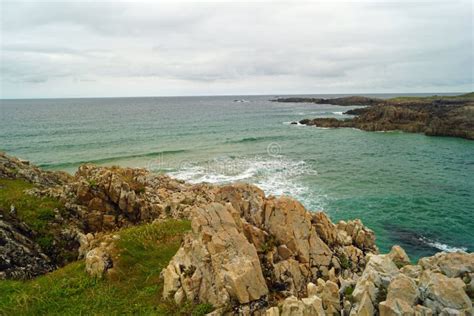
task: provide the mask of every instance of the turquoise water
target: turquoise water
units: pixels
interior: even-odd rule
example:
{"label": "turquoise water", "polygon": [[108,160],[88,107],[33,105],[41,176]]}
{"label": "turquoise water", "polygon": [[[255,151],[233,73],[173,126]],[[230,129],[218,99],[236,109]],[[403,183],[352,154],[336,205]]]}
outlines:
{"label": "turquoise water", "polygon": [[288,194],[300,200],[311,210],[325,210],[333,220],[359,218],[376,232],[378,246],[385,252],[393,244],[401,244],[414,259],[441,250],[474,250],[474,142],[462,139],[435,137],[397,132],[366,132],[353,129],[328,129],[291,125],[291,121],[320,116],[343,118],[342,112],[350,108],[328,105],[272,103],[268,101],[272,96],[218,97],[132,98],[25,100],[2,100],[0,107],[0,150],[27,159],[47,169],[74,171],[80,163],[89,162],[100,164],[145,167],[155,172],[166,172],[173,176],[193,182],[206,181],[216,183],[243,181],[257,184],[268,194]]}

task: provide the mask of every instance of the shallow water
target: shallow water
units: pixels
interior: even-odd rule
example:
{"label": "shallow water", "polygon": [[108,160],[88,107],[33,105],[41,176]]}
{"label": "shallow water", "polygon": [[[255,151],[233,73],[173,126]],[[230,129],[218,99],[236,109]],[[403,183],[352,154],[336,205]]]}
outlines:
{"label": "shallow water", "polygon": [[165,172],[179,178],[194,182],[206,181],[216,183],[243,181],[257,184],[268,194],[287,194],[297,198],[311,210],[326,210],[333,220],[359,218],[376,232],[378,245],[384,252],[394,243],[401,244],[414,259],[441,250],[474,250],[474,142],[456,138],[433,137],[397,132],[366,132],[354,129],[324,129],[288,124],[292,121],[320,116],[343,118],[342,112],[352,108],[328,105],[273,103],[268,101],[272,96],[227,96],[220,97],[130,98],[23,100],[2,100],[0,106],[0,150],[27,159],[47,169],[58,169],[73,172],[81,162],[93,162],[98,164],[146,167],[156,172]]}

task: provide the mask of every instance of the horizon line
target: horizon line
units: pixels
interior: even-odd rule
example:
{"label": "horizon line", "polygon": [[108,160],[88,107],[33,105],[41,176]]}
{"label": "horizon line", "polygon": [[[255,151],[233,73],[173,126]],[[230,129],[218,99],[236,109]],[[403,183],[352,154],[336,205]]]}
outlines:
{"label": "horizon line", "polygon": [[310,93],[270,94],[225,94],[203,95],[155,95],[133,96],[96,96],[74,97],[42,97],[20,98],[0,98],[0,101],[15,100],[32,100],[77,99],[102,99],[135,98],[167,98],[190,97],[188,98],[197,97],[223,97],[246,96],[297,96],[320,95],[364,95],[368,94],[373,95],[385,95],[389,94],[404,95],[425,94],[438,95],[449,95],[464,94],[474,92],[472,91],[465,91],[461,92],[378,92],[348,93]]}

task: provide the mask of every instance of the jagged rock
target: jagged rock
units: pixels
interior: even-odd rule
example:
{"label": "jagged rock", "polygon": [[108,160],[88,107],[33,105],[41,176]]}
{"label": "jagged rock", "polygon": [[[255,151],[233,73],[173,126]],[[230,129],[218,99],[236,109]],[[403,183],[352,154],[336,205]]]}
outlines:
{"label": "jagged rock", "polygon": [[94,248],[88,252],[85,258],[86,272],[90,275],[95,277],[102,278],[108,269],[112,268],[113,265],[112,260],[110,255],[101,248]]}
{"label": "jagged rock", "polygon": [[438,271],[444,274],[449,277],[457,277],[461,276],[466,273],[474,273],[474,253],[469,254],[461,252],[455,252],[451,253],[441,252],[443,253],[438,253],[431,257],[423,258],[419,259],[419,264],[423,269],[427,270]]}
{"label": "jagged rock", "polygon": [[425,270],[420,277],[420,290],[422,299],[424,305],[432,309],[435,314],[440,313],[445,308],[455,309],[461,311],[472,311],[472,302],[464,291],[465,286],[464,282],[458,278],[450,278],[440,273],[429,271],[431,270]]}
{"label": "jagged rock", "polygon": [[373,302],[376,302],[377,296],[380,291],[385,291],[389,285],[393,277],[399,274],[399,270],[388,255],[370,255],[369,253],[367,265],[362,275],[358,280],[352,295],[356,301],[356,305],[354,311],[358,313],[366,313],[370,312],[374,309]]}
{"label": "jagged rock", "polygon": [[54,172],[42,170],[35,166],[30,164],[28,161],[9,156],[0,152],[0,178],[9,179],[23,179],[27,181],[44,187],[51,186],[62,185],[70,181],[71,177],[70,175],[64,172]]}
{"label": "jagged rock", "polygon": [[416,305],[415,310],[415,316],[429,316],[433,315],[432,310],[424,306],[420,305]]}
{"label": "jagged rock", "polygon": [[4,220],[0,219],[0,279],[28,279],[45,273],[54,270],[56,266],[47,255],[43,253],[41,249],[31,238],[31,231],[24,225],[13,221],[10,223]]}
{"label": "jagged rock", "polygon": [[265,312],[265,316],[280,316],[279,308],[277,307],[272,307],[268,309]]}
{"label": "jagged rock", "polygon": [[390,258],[396,265],[400,267],[411,264],[411,262],[408,256],[404,250],[404,249],[397,245],[393,245],[389,254],[387,254]]}
{"label": "jagged rock", "polygon": [[316,296],[313,296],[308,298],[304,298],[301,300],[294,296],[290,296],[283,301],[282,307],[282,311],[281,316],[312,316],[325,315],[322,305],[321,299]]}
{"label": "jagged rock", "polygon": [[418,279],[422,271],[422,268],[418,265],[404,265],[400,270],[400,272],[406,275],[411,278]]}
{"label": "jagged rock", "polygon": [[412,279],[407,276],[403,274],[399,274],[393,278],[388,288],[387,299],[379,304],[379,311],[381,316],[409,315],[413,315],[414,311],[413,306],[417,300],[419,295],[418,289],[416,283]]}
{"label": "jagged rock", "polygon": [[[233,215],[237,212],[230,204],[224,205],[217,203],[213,203],[204,208],[196,208],[192,222],[192,233],[185,238],[184,245],[173,258],[163,274],[165,282],[163,294],[165,298],[183,288],[187,300],[197,300],[211,303],[217,307],[228,306],[232,300],[242,304],[256,300],[269,293],[263,276],[255,247],[247,240],[241,229],[243,223]],[[179,281],[175,278],[179,275]]]}
{"label": "jagged rock", "polygon": [[317,290],[316,288],[317,295],[321,298],[323,306],[325,311],[330,315],[336,312],[340,311],[341,308],[339,296],[339,288],[337,284],[331,281],[324,282],[321,278],[317,280]]}

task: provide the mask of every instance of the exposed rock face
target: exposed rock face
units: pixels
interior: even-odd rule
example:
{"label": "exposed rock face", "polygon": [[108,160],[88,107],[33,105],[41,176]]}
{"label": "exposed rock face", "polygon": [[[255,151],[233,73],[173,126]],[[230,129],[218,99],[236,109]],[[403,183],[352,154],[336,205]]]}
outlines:
{"label": "exposed rock face", "polygon": [[372,105],[379,104],[384,102],[384,100],[375,98],[371,98],[362,96],[350,96],[348,97],[332,98],[328,99],[320,98],[303,98],[299,97],[281,98],[276,99],[271,101],[275,102],[292,103],[305,103],[326,104],[339,105],[343,106],[360,105]]}
{"label": "exposed rock face", "polygon": [[43,186],[48,186],[61,185],[67,183],[71,179],[70,175],[64,172],[50,172],[42,170],[35,166],[30,164],[28,161],[8,156],[0,152],[0,178],[11,179],[23,179],[35,184]]}
{"label": "exposed rock face", "polygon": [[7,222],[7,221],[0,219],[0,279],[28,279],[46,273],[55,269],[56,267],[49,257],[43,253],[40,247],[30,239],[32,231],[26,226],[14,221]]}
{"label": "exposed rock face", "polygon": [[82,165],[75,176],[75,181],[71,184],[66,193],[75,197],[74,203],[76,203],[85,224],[84,231],[89,232],[94,232],[106,230],[110,230],[128,225],[151,221],[157,218],[163,217],[185,218],[189,217],[189,210],[194,206],[210,202],[212,197],[212,190],[207,190],[207,185],[189,185],[162,175],[154,175],[143,169],[121,168],[106,168],[89,165]]}
{"label": "exposed rock face", "polygon": [[[62,200],[68,212],[61,219],[64,228],[60,235],[77,242],[79,257],[85,259],[87,273],[96,277],[108,277],[114,272],[114,229],[168,217],[192,219],[192,232],[186,236],[181,247],[162,273],[164,284],[163,296],[180,303],[187,301],[212,303],[217,308],[213,315],[228,314],[307,315],[471,315],[474,292],[474,253],[440,253],[428,258],[422,258],[417,265],[412,265],[404,250],[395,245],[388,255],[380,255],[376,246],[374,233],[358,220],[342,221],[334,225],[325,213],[308,211],[298,202],[288,197],[266,197],[262,190],[250,184],[215,186],[205,184],[193,185],[138,169],[97,167],[89,165],[82,166],[74,177],[59,177],[41,174],[39,169],[13,159],[0,165],[2,176],[14,177],[18,174],[38,184],[35,194],[51,196]],[[57,268],[30,236],[35,233],[15,218],[0,217],[0,278],[29,278]],[[12,166],[30,170],[11,174]]]}
{"label": "exposed rock face", "polygon": [[352,110],[345,113],[359,116],[352,119],[339,120],[335,118],[325,118],[305,119],[300,121],[301,124],[327,128],[332,127],[338,128],[343,127],[347,127],[356,128],[368,131],[384,131],[399,130],[407,132],[422,133],[431,136],[450,136],[474,139],[474,98],[470,98],[460,104],[439,104],[434,101],[431,103],[409,103],[397,104],[392,102],[388,102],[361,109]]}
{"label": "exposed rock face", "polygon": [[[258,300],[267,300],[278,292],[286,296],[303,297],[308,291],[307,283],[318,279],[318,285],[312,290],[322,303],[326,312],[331,313],[341,311],[337,275],[344,270],[351,274],[360,269],[355,263],[352,267],[346,263],[353,258],[357,262],[364,262],[365,253],[377,252],[374,242],[373,232],[364,227],[360,221],[352,221],[336,226],[322,213],[311,214],[298,202],[288,197],[266,198],[261,190],[250,185],[221,186],[214,194],[215,202],[193,210],[193,233],[186,238],[183,245],[163,273],[165,284],[163,295],[167,297],[173,296],[176,302],[180,302],[184,299],[206,301],[223,308],[232,308]],[[306,309],[305,302],[299,301],[291,303]],[[340,257],[346,258],[345,266],[341,268]],[[329,247],[325,240],[334,247]]]}
{"label": "exposed rock face", "polygon": [[230,204],[224,205],[217,203],[213,203],[204,208],[197,208],[193,216],[192,225],[193,233],[186,238],[183,246],[177,253],[164,272],[165,285],[163,295],[168,298],[172,293],[177,303],[182,303],[182,299],[206,301],[217,307],[229,305],[233,301],[243,304],[257,300],[269,293],[263,275],[255,246],[248,241],[243,232],[243,224],[238,213]]}

